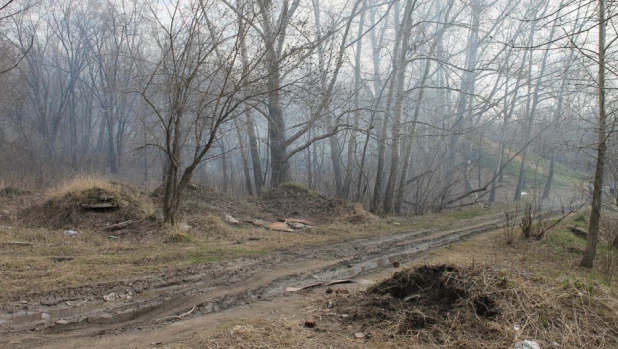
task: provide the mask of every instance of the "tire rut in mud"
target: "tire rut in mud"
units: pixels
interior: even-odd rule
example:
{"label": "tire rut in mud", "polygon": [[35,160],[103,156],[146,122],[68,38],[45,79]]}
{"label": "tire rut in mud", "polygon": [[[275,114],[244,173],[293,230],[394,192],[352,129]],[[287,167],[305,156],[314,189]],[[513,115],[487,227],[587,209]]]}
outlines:
{"label": "tire rut in mud", "polygon": [[[100,335],[120,333],[136,329],[157,327],[168,323],[224,310],[260,300],[268,300],[283,293],[285,286],[296,285],[300,286],[321,281],[353,277],[389,266],[395,261],[405,262],[417,258],[431,249],[458,241],[476,234],[500,228],[503,222],[495,216],[487,216],[461,225],[465,228],[453,229],[447,227],[345,241],[317,246],[304,246],[275,252],[257,258],[240,258],[230,261],[196,266],[177,270],[168,274],[160,273],[127,281],[55,291],[44,294],[30,294],[27,299],[40,299],[39,304],[26,305],[16,302],[4,306],[0,315],[1,333],[32,331],[63,332],[80,329],[81,336],[92,327],[92,334]],[[125,297],[115,302],[105,302],[102,297],[113,292]],[[61,324],[54,324],[59,319],[63,320]]]}

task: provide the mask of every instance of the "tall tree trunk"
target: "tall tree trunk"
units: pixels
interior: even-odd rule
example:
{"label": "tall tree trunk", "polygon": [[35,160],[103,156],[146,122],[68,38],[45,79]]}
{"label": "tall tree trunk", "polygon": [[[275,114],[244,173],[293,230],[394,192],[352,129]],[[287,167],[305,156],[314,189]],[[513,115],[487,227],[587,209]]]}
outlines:
{"label": "tall tree trunk", "polygon": [[442,209],[449,195],[453,185],[453,177],[455,169],[457,146],[459,140],[460,134],[463,130],[464,115],[468,105],[468,97],[473,94],[475,90],[476,79],[474,70],[476,66],[479,42],[479,33],[481,5],[479,0],[473,0],[470,5],[472,12],[471,29],[468,38],[466,60],[466,71],[462,79],[461,88],[457,99],[455,119],[452,129],[456,133],[450,136],[450,140],[448,144],[447,167],[439,209]]}
{"label": "tall tree trunk", "polygon": [[598,0],[599,4],[599,31],[598,55],[599,59],[598,66],[598,89],[599,119],[598,142],[597,157],[594,186],[587,242],[583,257],[580,266],[588,268],[593,268],[596,252],[600,223],[602,192],[604,164],[605,160],[606,142],[606,116],[605,93],[605,29],[606,25],[605,20],[605,0]]}
{"label": "tall tree trunk", "polygon": [[362,43],[362,39],[364,32],[365,11],[366,0],[363,0],[358,27],[357,39],[355,56],[354,79],[354,123],[353,121],[354,128],[349,133],[347,161],[347,165],[343,188],[343,194],[345,199],[351,199],[351,189],[353,170],[356,166],[357,162],[356,156],[357,142],[357,129],[359,128],[360,114],[360,102],[361,80],[361,65]]}
{"label": "tall tree trunk", "polygon": [[228,168],[227,158],[227,154],[224,142],[222,139],[219,143],[219,146],[221,150],[221,161],[223,177],[222,185],[223,187],[223,192],[226,193],[228,192],[230,179]]}
{"label": "tall tree trunk", "polygon": [[[372,202],[371,207],[371,211],[376,212],[380,211],[380,203],[381,203],[384,172],[386,145],[391,107],[395,85],[398,78],[394,75],[399,71],[398,67],[399,61],[399,53],[401,49],[402,36],[401,34],[400,25],[396,20],[394,24],[396,32],[396,36],[394,44],[393,65],[391,72],[386,104],[384,111],[378,146],[378,162],[376,170],[376,177]],[[394,16],[397,20],[399,16],[398,2],[394,3],[395,12]]]}
{"label": "tall tree trunk", "polygon": [[244,138],[237,118],[235,118],[234,121],[238,139],[239,143],[239,151],[240,151],[243,168],[245,183],[245,185],[248,195],[253,196],[254,194],[252,185],[251,180],[251,176],[245,144]]}
{"label": "tall tree trunk", "polygon": [[[373,109],[371,113],[369,125],[363,147],[357,182],[357,200],[362,201],[365,193],[369,186],[369,178],[362,179],[365,175],[365,163],[368,149],[377,112],[375,111],[381,103],[383,88],[382,80],[380,72],[380,63],[384,37],[388,23],[388,15],[384,20],[384,25],[380,34],[380,39],[378,40],[376,33],[376,10],[374,6],[370,6],[370,24],[371,26],[370,35],[372,50],[373,82],[374,98],[372,102]],[[362,183],[366,183],[363,187]]]}
{"label": "tall tree trunk", "polygon": [[[336,133],[328,137],[330,148],[330,155],[333,168],[333,172],[335,181],[335,192],[337,197],[342,198],[344,197],[342,176],[341,161],[341,150],[339,146]],[[332,118],[327,110],[328,115],[327,120],[329,126],[329,132],[332,132],[333,129]]]}
{"label": "tall tree trunk", "polygon": [[118,167],[117,156],[115,147],[114,134],[114,128],[112,116],[112,111],[107,109],[106,114],[107,128],[107,148],[108,162],[111,174],[118,174]]}
{"label": "tall tree trunk", "polygon": [[[547,65],[547,61],[549,54],[557,23],[559,12],[556,15],[556,19],[552,27],[548,41],[551,42],[545,50],[539,72],[539,76],[536,82],[532,99],[532,105],[527,108],[527,121],[524,128],[523,148],[518,179],[514,197],[516,201],[521,199],[521,192],[526,189],[525,185],[527,172],[526,169],[529,152],[529,144],[531,139],[531,135],[537,107],[539,102],[539,94]],[[531,89],[532,83],[532,74],[533,56],[531,52],[529,59],[530,58],[528,72],[529,78],[529,86]],[[536,23],[533,23],[530,30],[529,41],[530,46],[533,46],[534,40],[534,34],[536,31]],[[541,17],[544,15],[548,7],[546,6],[542,12]]]}
{"label": "tall tree trunk", "polygon": [[397,70],[395,73],[396,84],[395,89],[395,104],[393,112],[392,145],[391,143],[391,159],[390,170],[384,200],[384,207],[383,212],[387,214],[391,212],[393,208],[395,186],[397,182],[397,177],[399,173],[400,151],[400,132],[402,120],[405,76],[408,61],[407,57],[409,48],[412,26],[412,13],[416,4],[416,0],[407,0],[402,25],[402,37],[401,48],[398,59]]}
{"label": "tall tree trunk", "polygon": [[[249,148],[251,157],[251,162],[253,171],[253,175],[255,190],[257,196],[261,195],[264,182],[256,133],[251,107],[246,102],[244,106],[244,111],[246,122],[246,129],[248,137]],[[246,39],[246,30],[244,20],[241,15],[239,17],[239,27],[241,59],[243,67],[243,76],[247,75],[250,68],[247,54]]]}
{"label": "tall tree trunk", "polygon": [[550,198],[550,194],[553,181],[554,174],[555,168],[555,154],[553,150],[552,153],[550,160],[550,163],[547,180],[545,184],[543,193],[542,200],[546,200]]}

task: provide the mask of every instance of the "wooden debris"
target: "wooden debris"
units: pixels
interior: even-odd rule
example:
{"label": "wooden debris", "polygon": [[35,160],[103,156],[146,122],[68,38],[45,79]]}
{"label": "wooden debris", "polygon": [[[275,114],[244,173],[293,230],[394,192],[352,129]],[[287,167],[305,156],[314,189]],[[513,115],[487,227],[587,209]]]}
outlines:
{"label": "wooden debris", "polygon": [[266,229],[267,228],[271,230],[287,232],[294,232],[294,230],[290,228],[289,228],[287,224],[282,222],[277,222],[275,223],[271,223],[266,225]]}
{"label": "wooden debris", "polygon": [[84,204],[86,203],[81,204],[81,207],[85,209],[92,210],[97,210],[112,209],[117,208],[117,204],[114,202],[102,202],[104,203]]}
{"label": "wooden debris", "polygon": [[134,220],[127,220],[129,221],[122,222],[108,226],[104,228],[104,231],[114,231],[123,229],[129,226],[135,222]]}
{"label": "wooden debris", "polygon": [[195,311],[196,307],[195,304],[190,311],[187,312],[177,316],[170,316],[158,319],[157,321],[162,321],[170,319],[177,319],[179,320]]}
{"label": "wooden debris", "polygon": [[301,287],[286,287],[285,291],[288,292],[295,292],[312,288],[317,287],[322,285],[322,283],[316,283]]}
{"label": "wooden debris", "polygon": [[26,247],[27,246],[33,246],[33,244],[28,242],[14,241],[10,241],[6,242],[0,242],[0,246],[22,246]]}
{"label": "wooden debris", "polygon": [[265,221],[258,219],[254,220],[245,221],[247,222],[255,225],[261,227],[266,227],[269,223]]}
{"label": "wooden debris", "polygon": [[311,221],[303,219],[290,218],[286,218],[284,219],[279,219],[277,220],[281,222],[292,223],[298,223],[306,225],[316,225]]}
{"label": "wooden debris", "polygon": [[329,286],[330,286],[338,284],[354,283],[356,281],[349,279],[342,279],[338,280],[334,280],[329,282],[324,285]]}

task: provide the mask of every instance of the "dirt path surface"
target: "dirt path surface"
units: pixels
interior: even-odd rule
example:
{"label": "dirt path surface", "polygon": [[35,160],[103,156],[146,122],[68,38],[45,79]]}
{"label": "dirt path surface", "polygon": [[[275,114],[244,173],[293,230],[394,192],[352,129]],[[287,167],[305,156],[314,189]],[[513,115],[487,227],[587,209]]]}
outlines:
{"label": "dirt path surface", "polygon": [[[501,228],[500,214],[461,221],[452,226],[346,241],[325,245],[301,246],[255,257],[245,257],[223,262],[202,264],[163,274],[159,273],[117,283],[90,285],[40,294],[32,293],[2,305],[0,316],[0,347],[7,348],[117,348],[150,347],[152,343],[177,341],[227,318],[240,317],[247,311],[269,312],[294,303],[295,296],[280,297],[288,286],[300,287],[317,283],[349,278],[393,267],[394,261],[405,262],[416,258],[434,248],[462,240],[477,234]],[[286,299],[273,307],[273,302],[262,302],[276,299]]]}

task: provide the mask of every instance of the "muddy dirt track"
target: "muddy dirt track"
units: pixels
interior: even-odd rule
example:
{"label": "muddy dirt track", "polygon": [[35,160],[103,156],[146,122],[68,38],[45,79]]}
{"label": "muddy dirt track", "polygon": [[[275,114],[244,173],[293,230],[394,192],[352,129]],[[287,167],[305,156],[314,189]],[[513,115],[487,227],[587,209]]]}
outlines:
{"label": "muddy dirt track", "polygon": [[[502,214],[460,221],[455,225],[436,228],[313,246],[301,246],[255,257],[245,257],[223,262],[203,264],[163,274],[155,274],[117,283],[89,285],[42,294],[29,294],[2,305],[0,316],[0,348],[63,347],[63,341],[74,340],[73,344],[64,347],[79,347],[78,342],[88,343],[88,339],[126,335],[134,339],[147,330],[155,330],[162,333],[190,319],[216,315],[222,311],[252,303],[271,300],[283,294],[288,286],[300,287],[321,282],[350,278],[385,268],[392,268],[395,261],[405,262],[421,256],[431,249],[465,239],[476,234],[498,229],[502,226]],[[128,343],[117,343],[109,347],[127,347]],[[148,337],[142,343],[151,343]]]}

